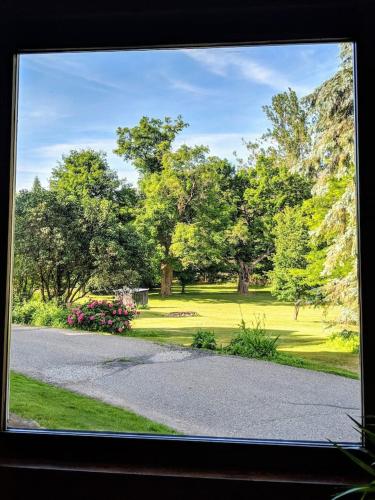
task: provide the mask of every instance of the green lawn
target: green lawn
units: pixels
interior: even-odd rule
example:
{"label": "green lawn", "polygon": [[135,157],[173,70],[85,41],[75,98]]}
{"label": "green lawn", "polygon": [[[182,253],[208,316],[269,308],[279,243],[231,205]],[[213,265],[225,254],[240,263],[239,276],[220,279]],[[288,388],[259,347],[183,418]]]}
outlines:
{"label": "green lawn", "polygon": [[[235,290],[235,284],[196,285],[189,286],[185,294],[180,294],[180,288],[176,286],[171,297],[162,299],[157,292],[150,292],[149,309],[142,310],[140,317],[133,322],[133,336],[187,346],[191,345],[192,335],[200,328],[214,330],[219,344],[226,345],[235,333],[242,316],[249,325],[257,314],[264,318],[266,328],[273,335],[279,335],[279,349],[313,362],[322,369],[327,366],[327,371],[347,370],[355,374],[359,373],[359,356],[350,352],[341,351],[326,345],[326,339],[334,331],[338,331],[341,327],[329,327],[328,320],[333,319],[336,311],[331,309],[326,316],[322,308],[306,307],[302,308],[297,321],[293,320],[293,305],[279,302],[274,299],[267,288],[252,288],[248,296],[241,296]],[[177,311],[195,311],[199,316],[178,318],[166,317],[167,313]]]}
{"label": "green lawn", "polygon": [[83,430],[157,434],[177,434],[174,430],[164,425],[147,419],[134,413],[64,389],[12,372],[10,378],[10,411],[21,417],[36,421],[41,427],[51,429]]}

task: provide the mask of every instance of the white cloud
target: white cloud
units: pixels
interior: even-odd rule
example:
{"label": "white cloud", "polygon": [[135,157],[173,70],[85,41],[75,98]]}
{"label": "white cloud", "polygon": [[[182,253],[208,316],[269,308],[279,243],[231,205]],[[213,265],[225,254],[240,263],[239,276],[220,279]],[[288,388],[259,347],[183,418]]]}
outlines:
{"label": "white cloud", "polygon": [[50,75],[57,72],[76,78],[93,86],[98,90],[112,91],[114,90],[121,91],[123,90],[123,86],[101,75],[97,72],[93,71],[87,63],[82,63],[78,61],[75,54],[40,54],[29,56],[33,58],[28,60],[28,56],[23,56],[22,61],[25,64],[32,64],[33,69],[38,69],[42,72],[46,72]]}
{"label": "white cloud", "polygon": [[227,76],[228,66],[228,53],[221,52],[221,49],[184,49],[183,52],[189,57],[199,62],[212,72],[218,75],[223,76]]}
{"label": "white cloud", "polygon": [[138,174],[134,168],[112,152],[116,145],[116,139],[100,138],[102,139],[92,140],[78,139],[74,142],[56,143],[20,151],[18,153],[16,173],[17,183],[17,190],[30,187],[35,176],[39,177],[43,185],[47,185],[48,180],[54,167],[58,164],[64,154],[69,154],[70,150],[91,149],[106,152],[109,166],[118,172],[120,178],[126,178],[128,182],[136,184],[138,179]]}
{"label": "white cloud", "polygon": [[[184,144],[189,146],[198,145],[208,146],[212,155],[233,159],[233,152],[235,151],[239,154],[243,154],[247,151],[242,141],[255,141],[259,136],[259,134],[244,131],[240,133],[205,133],[201,134],[197,133],[189,134],[187,131],[177,138],[174,144],[174,149]],[[61,158],[63,154],[67,154],[74,149],[91,149],[103,151],[107,153],[109,164],[115,168],[121,168],[123,171],[127,166],[127,171],[133,168],[112,152],[116,147],[116,139],[103,138],[95,140],[78,140],[73,142],[61,143],[57,143],[40,147],[34,148],[30,151],[32,157],[37,159],[43,164],[47,161],[49,165],[54,166]]]}
{"label": "white cloud", "polygon": [[211,72],[220,76],[224,77],[235,72],[240,76],[245,79],[269,86],[277,90],[285,90],[289,87],[293,87],[297,91],[301,93],[305,93],[305,87],[291,82],[286,76],[269,66],[260,63],[251,58],[247,55],[245,56],[239,53],[239,51],[216,48],[214,49],[184,49],[183,52],[188,56],[206,67]]}
{"label": "white cloud", "polygon": [[259,135],[251,132],[245,132],[241,133],[218,133],[196,134],[186,134],[177,139],[174,146],[178,147],[184,144],[189,146],[198,145],[208,146],[210,150],[210,154],[218,156],[230,160],[234,160],[234,151],[241,158],[245,158],[247,155],[247,151],[243,141],[253,141],[260,137]]}
{"label": "white cloud", "polygon": [[[115,138],[102,138],[95,140],[78,139],[73,142],[56,143],[21,151],[19,153],[19,159],[17,162],[17,190],[31,187],[35,175],[39,177],[43,185],[47,186],[48,180],[53,169],[61,159],[63,154],[68,154],[71,150],[75,150],[90,148],[103,151],[107,154],[108,162],[111,168],[117,170],[120,178],[126,178],[128,182],[136,185],[138,178],[138,173],[129,163],[125,162],[112,152],[116,146],[116,142]],[[190,134],[186,133],[178,138],[175,143],[175,149],[184,144],[191,146],[196,145],[203,145],[208,146],[211,154],[234,161],[234,157],[233,153],[235,150],[238,156],[243,158],[247,157],[246,148],[243,143],[243,139],[247,141],[256,139],[259,135],[249,132],[241,133],[220,133]]]}
{"label": "white cloud", "polygon": [[216,94],[217,92],[211,89],[210,89],[195,85],[186,81],[177,79],[172,79],[168,78],[168,81],[171,87],[174,89],[180,90],[192,94],[199,96],[209,95]]}
{"label": "white cloud", "polygon": [[60,160],[63,154],[68,154],[71,150],[90,149],[103,151],[112,154],[112,150],[116,147],[116,143],[115,139],[106,139],[90,140],[88,141],[83,139],[72,142],[62,143],[57,143],[39,147],[33,148],[31,152],[33,156],[35,155],[43,159]]}
{"label": "white cloud", "polygon": [[20,120],[24,122],[35,121],[47,121],[57,120],[65,118],[69,118],[71,115],[65,112],[60,111],[51,107],[47,106],[38,105],[38,109],[31,110],[20,110],[19,114]]}

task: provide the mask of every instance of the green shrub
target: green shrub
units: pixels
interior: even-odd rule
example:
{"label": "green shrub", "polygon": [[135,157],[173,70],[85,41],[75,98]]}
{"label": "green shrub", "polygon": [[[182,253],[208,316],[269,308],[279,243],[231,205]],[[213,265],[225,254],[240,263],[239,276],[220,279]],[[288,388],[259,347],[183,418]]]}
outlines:
{"label": "green shrub", "polygon": [[66,327],[66,317],[68,313],[66,307],[57,305],[55,302],[49,302],[45,303],[34,299],[30,301],[14,305],[12,313],[12,320],[14,323],[38,326]]}
{"label": "green shrub", "polygon": [[360,340],[358,332],[353,331],[344,329],[340,332],[335,333],[331,334],[327,341],[327,345],[331,347],[336,348],[341,351],[351,352],[356,354],[359,353]]}
{"label": "green shrub", "polygon": [[195,348],[200,348],[214,350],[216,349],[216,341],[214,332],[201,330],[199,330],[194,334],[193,339],[191,346]]}
{"label": "green shrub", "polygon": [[277,349],[276,347],[279,337],[273,338],[267,332],[264,326],[264,322],[257,317],[251,327],[247,327],[245,322],[243,319],[239,325],[240,331],[231,341],[228,346],[224,348],[224,351],[229,354],[242,356],[244,357],[262,359],[269,359],[274,358],[277,354]]}
{"label": "green shrub", "polygon": [[68,312],[66,307],[57,305],[55,302],[48,302],[46,303],[40,302],[33,316],[32,321],[34,326],[66,327],[66,319]]}
{"label": "green shrub", "polygon": [[12,322],[18,324],[32,324],[32,320],[39,303],[35,301],[28,301],[30,302],[18,303],[13,306],[12,317]]}

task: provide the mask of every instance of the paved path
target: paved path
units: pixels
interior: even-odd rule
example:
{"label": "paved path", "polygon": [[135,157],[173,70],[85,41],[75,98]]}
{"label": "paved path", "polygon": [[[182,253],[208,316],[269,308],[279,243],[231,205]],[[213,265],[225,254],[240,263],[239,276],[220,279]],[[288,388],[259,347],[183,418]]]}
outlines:
{"label": "paved path", "polygon": [[14,327],[12,336],[11,367],[18,372],[127,408],[152,419],[166,424],[185,434],[277,439],[357,441],[358,437],[347,414],[357,417],[360,412],[360,385],[358,381],[328,374],[231,356],[222,356],[196,350],[161,345],[139,339],[75,332],[66,330]]}

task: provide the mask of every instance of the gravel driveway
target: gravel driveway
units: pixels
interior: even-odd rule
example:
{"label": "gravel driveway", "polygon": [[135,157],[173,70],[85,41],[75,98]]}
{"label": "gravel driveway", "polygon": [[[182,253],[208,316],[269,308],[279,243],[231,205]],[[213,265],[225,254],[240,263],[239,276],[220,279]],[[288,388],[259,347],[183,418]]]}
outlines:
{"label": "gravel driveway", "polygon": [[11,368],[26,375],[76,391],[131,410],[176,429],[184,434],[272,439],[324,441],[328,438],[337,441],[357,441],[358,437],[347,414],[358,417],[360,413],[360,383],[356,380],[267,362],[213,354],[190,349],[162,345],[138,339],[44,328],[13,327],[11,348]]}

